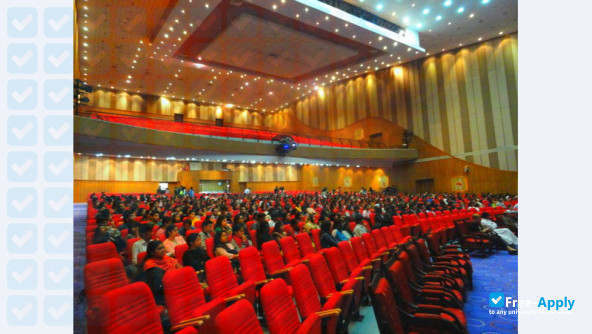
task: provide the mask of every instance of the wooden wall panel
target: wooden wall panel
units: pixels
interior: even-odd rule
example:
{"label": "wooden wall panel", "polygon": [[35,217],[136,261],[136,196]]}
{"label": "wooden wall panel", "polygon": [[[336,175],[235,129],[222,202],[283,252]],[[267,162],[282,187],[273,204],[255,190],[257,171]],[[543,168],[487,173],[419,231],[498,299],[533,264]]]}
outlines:
{"label": "wooden wall panel", "polygon": [[176,161],[156,160],[125,158],[100,157],[81,155],[74,155],[74,180],[99,181],[145,181],[168,182],[176,182],[178,172],[189,167],[187,162]]}
{"label": "wooden wall panel", "polygon": [[88,195],[92,193],[98,193],[102,192],[111,193],[155,193],[158,188],[159,182],[148,181],[150,182],[133,181],[98,181],[74,180],[74,203],[85,203]]}

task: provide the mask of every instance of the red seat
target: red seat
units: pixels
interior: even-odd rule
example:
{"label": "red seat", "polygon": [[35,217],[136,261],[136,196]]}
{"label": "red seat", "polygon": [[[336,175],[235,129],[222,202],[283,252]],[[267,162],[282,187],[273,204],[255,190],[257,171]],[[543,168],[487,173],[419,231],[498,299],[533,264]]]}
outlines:
{"label": "red seat", "polygon": [[183,244],[182,244],[175,246],[174,251],[175,257],[179,263],[179,264],[183,265],[183,257],[184,253],[188,250],[189,246],[185,243]]}
{"label": "red seat", "polygon": [[296,234],[295,238],[298,243],[298,244],[300,251],[302,257],[306,257],[315,254],[316,252],[314,245],[308,233],[303,233]]}
{"label": "red seat", "polygon": [[121,257],[117,250],[115,246],[112,242],[105,242],[107,243],[94,244],[86,247],[86,260],[87,264],[97,261],[104,260],[112,258],[121,259]]}
{"label": "red seat", "polygon": [[87,300],[87,309],[86,313],[87,319],[87,330],[89,334],[98,333],[99,328],[98,317],[100,299],[106,292],[128,285],[129,281],[125,272],[122,261],[118,259],[112,258],[93,262],[84,266],[84,283]]}
{"label": "red seat", "polygon": [[211,238],[207,238],[205,241],[206,245],[206,250],[208,257],[213,258],[216,256],[214,250],[214,239],[212,236]]}
{"label": "red seat", "polygon": [[226,298],[241,294],[245,294],[245,298],[254,304],[255,300],[255,282],[251,281],[247,281],[240,285],[238,284],[237,279],[234,273],[229,259],[224,256],[220,256],[207,261],[205,265],[206,278],[210,293],[213,298],[221,297],[222,298]]}
{"label": "red seat", "polygon": [[338,248],[332,247],[326,250],[324,254],[325,257],[335,283],[341,290],[353,290],[354,292],[352,304],[352,313],[356,314],[359,309],[364,288],[364,268],[360,267],[356,268],[352,273],[348,272],[347,267]]}
{"label": "red seat", "polygon": [[[427,333],[434,333],[441,332],[462,334],[466,334],[461,324],[454,320],[454,312],[449,313],[445,310],[427,305],[417,309],[410,313],[405,313],[405,322],[401,319],[395,299],[390,285],[385,278],[380,278],[377,284],[372,286],[370,294],[375,315],[380,333],[408,333],[412,332]],[[405,329],[403,323],[407,324]]]}
{"label": "red seat", "polygon": [[252,244],[255,248],[259,249],[259,247],[257,243],[257,231],[255,230],[250,230],[249,228],[249,233],[251,240]]}
{"label": "red seat", "polygon": [[[325,303],[321,303],[317,289],[308,269],[304,264],[299,264],[290,271],[290,279],[293,283],[293,291],[299,313],[302,318],[306,318],[316,312],[333,309],[341,309],[345,300],[340,293],[333,293],[330,297],[326,296],[323,299]],[[333,318],[326,324],[328,333],[336,332],[338,323],[336,318]]]}
{"label": "red seat", "polygon": [[132,247],[135,242],[141,239],[142,238],[131,238],[133,239],[129,239],[126,241],[127,249],[126,253],[128,261],[131,263],[132,261]]}
{"label": "red seat", "polygon": [[205,333],[214,332],[214,320],[219,313],[224,309],[226,305],[224,300],[220,298],[215,298],[207,304],[203,289],[199,282],[196,274],[192,267],[184,267],[184,268],[168,272],[164,275],[163,282],[165,300],[171,324],[174,327],[186,320],[209,315],[210,319],[204,320],[204,324],[200,327]]}
{"label": "red seat", "polygon": [[264,333],[259,323],[257,316],[253,307],[247,300],[240,300],[227,308],[218,315],[215,321],[216,327],[216,332],[219,334],[234,334],[238,333],[251,334],[262,334]]}
{"label": "red seat", "polygon": [[262,247],[263,260],[267,271],[267,275],[274,276],[285,273],[291,269],[291,267],[285,264],[278,245],[276,241],[268,241],[263,244]]}
{"label": "red seat", "polygon": [[[101,299],[99,309],[99,333],[111,333],[115,334],[126,333],[159,334],[163,333],[160,319],[159,312],[149,287],[144,282],[138,282],[106,292]],[[195,323],[188,323],[186,328],[178,332],[184,334],[197,333],[196,329],[192,327]],[[195,325],[200,324],[196,321]]]}
{"label": "red seat", "polygon": [[284,237],[279,241],[283,254],[287,266],[293,266],[299,263],[303,260],[306,260],[310,255],[303,259],[294,238],[290,237]]}
{"label": "red seat", "polygon": [[312,232],[312,238],[314,242],[315,246],[315,247],[317,250],[321,250],[322,249],[321,242],[320,233],[321,235],[321,230],[319,229],[313,229]]}
{"label": "red seat", "polygon": [[304,334],[308,333],[321,334],[321,319],[327,317],[334,317],[339,315],[340,310],[334,310],[323,312],[317,312],[312,314],[301,323],[296,307],[293,303],[291,295],[289,293],[288,286],[283,279],[277,279],[264,285],[261,291],[261,300],[264,312],[268,325],[270,334]]}

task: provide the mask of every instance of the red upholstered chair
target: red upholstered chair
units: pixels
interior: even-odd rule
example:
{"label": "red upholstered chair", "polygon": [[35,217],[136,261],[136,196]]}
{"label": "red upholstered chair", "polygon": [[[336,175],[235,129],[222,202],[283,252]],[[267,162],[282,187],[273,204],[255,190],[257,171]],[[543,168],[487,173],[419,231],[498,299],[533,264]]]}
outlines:
{"label": "red upholstered chair", "polygon": [[[99,333],[111,333],[115,334],[126,333],[159,334],[164,333],[160,319],[160,315],[150,289],[144,282],[138,282],[106,292],[101,299],[99,307]],[[184,324],[185,328],[176,333],[184,334],[198,333],[194,326],[198,326],[203,323],[200,319],[196,321]]]}
{"label": "red upholstered chair", "polygon": [[343,241],[338,244],[338,248],[340,252],[350,274],[355,272],[358,267],[362,269],[362,274],[365,278],[364,282],[367,288],[371,282],[371,276],[373,268],[373,263],[371,260],[367,259],[361,262],[358,261],[353,251],[352,247],[350,243],[346,241]]}
{"label": "red upholstered chair", "polygon": [[289,266],[293,266],[301,262],[306,262],[310,256],[310,255],[303,258],[293,237],[285,237],[280,239],[279,243],[282,250],[284,259],[288,267]]}
{"label": "red upholstered chair", "polygon": [[[204,322],[200,329],[207,333],[214,332],[214,319],[226,306],[225,301],[221,298],[215,298],[207,304],[204,292],[195,272],[192,267],[184,267],[184,268],[168,272],[164,275],[163,282],[165,301],[169,316],[172,328],[177,326],[188,320],[198,318],[202,319]],[[203,315],[209,315],[210,319],[204,319]]]}
{"label": "red upholstered chair", "polygon": [[105,242],[107,243],[94,244],[86,247],[86,256],[87,264],[95,261],[106,260],[104,259],[115,258],[121,260],[121,257],[117,250],[115,246],[112,242]]}
{"label": "red upholstered chair", "polygon": [[106,292],[128,285],[129,281],[126,275],[122,261],[115,258],[103,260],[93,262],[84,266],[84,277],[85,291],[87,299],[87,308],[86,312],[87,320],[87,330],[89,334],[98,333],[99,328],[98,317],[100,299]]}
{"label": "red upholstered chair", "polygon": [[[333,309],[341,309],[345,298],[339,293],[334,293],[329,298],[324,298],[324,302],[322,305],[321,303],[317,289],[308,269],[304,264],[299,264],[290,271],[290,280],[294,283],[292,284],[295,299],[300,316],[305,319],[316,312]],[[337,331],[337,318],[328,319],[326,326],[329,333],[333,333]]]}
{"label": "red upholstered chair", "polygon": [[252,305],[247,300],[240,300],[227,308],[218,315],[215,320],[216,330],[217,334],[234,334],[238,333],[245,334],[264,334],[263,330],[262,330],[255,312]]}
{"label": "red upholstered chair", "polygon": [[261,248],[263,256],[263,260],[268,274],[270,276],[274,276],[281,275],[293,268],[285,264],[278,245],[276,241],[268,241],[263,244]]}
{"label": "red upholstered chair", "polygon": [[266,283],[267,277],[262,263],[261,258],[259,253],[255,247],[248,247],[239,251],[239,260],[241,271],[241,276],[244,281],[253,281],[257,285]]}
{"label": "red upholstered chair", "polygon": [[350,239],[352,249],[356,257],[356,258],[359,263],[363,263],[368,260],[374,260],[374,259],[369,258],[362,241],[362,238],[358,237],[354,237]]}
{"label": "red upholstered chair", "polygon": [[302,257],[307,257],[312,255],[316,253],[316,251],[311,239],[308,233],[300,233],[295,236],[295,238],[298,243],[298,244],[300,251]]}
{"label": "red upholstered chair", "polygon": [[386,259],[387,255],[388,257],[387,249],[383,247],[379,248],[376,244],[373,237],[371,233],[366,233],[362,235],[362,237],[368,258],[378,258],[382,257]]}
{"label": "red upholstered chair", "polygon": [[212,298],[218,298],[216,297],[226,298],[241,294],[245,294],[245,298],[251,303],[255,303],[255,282],[251,281],[247,281],[240,285],[238,283],[229,259],[224,256],[220,256],[207,261],[205,265],[206,278],[210,294]]}
{"label": "red upholstered chair", "polygon": [[249,228],[249,233],[252,244],[256,249],[259,249],[259,247],[257,243],[257,231],[255,230],[250,230]]}
{"label": "red upholstered chair", "polygon": [[301,323],[296,307],[292,301],[292,297],[289,293],[288,286],[283,279],[277,279],[264,285],[261,291],[261,300],[270,334],[321,334],[321,318],[334,317],[339,316],[340,310],[332,310],[320,312],[316,312],[310,315]]}
{"label": "red upholstered chair", "polygon": [[413,313],[405,313],[405,320],[406,328],[403,327],[403,322],[399,313],[397,304],[390,285],[385,278],[380,278],[376,284],[372,285],[370,292],[374,312],[378,325],[380,333],[430,333],[442,332],[460,334],[466,333],[460,323],[454,320],[452,316],[438,308],[427,305],[414,311]]}
{"label": "red upholstered chair", "polygon": [[183,257],[184,253],[188,250],[189,246],[185,243],[186,244],[182,244],[175,246],[174,250],[175,254],[175,257],[180,264],[183,265]]}
{"label": "red upholstered chair", "polygon": [[417,288],[412,290],[403,265],[400,261],[396,261],[387,269],[387,277],[391,285],[395,287],[395,290],[404,302],[401,306],[404,311],[410,313],[417,307],[424,305],[429,305],[436,306],[444,311],[452,313],[462,326],[466,328],[466,319],[462,310],[462,305],[456,299],[453,293],[448,292],[427,287],[421,288]]}
{"label": "red upholstered chair", "polygon": [[[147,252],[140,252],[139,254],[138,252],[137,262],[138,266],[143,266],[144,261],[147,255]],[[139,268],[142,269],[144,268]]]}
{"label": "red upholstered chair", "polygon": [[206,246],[206,251],[208,256],[212,259],[215,257],[216,257],[214,250],[214,238],[212,237],[213,238],[208,238],[205,240]]}
{"label": "red upholstered chair", "polygon": [[320,250],[322,249],[321,244],[321,240],[320,236],[321,234],[321,230],[319,229],[313,229],[311,233],[312,233],[312,238],[314,242],[316,250]]}
{"label": "red upholstered chair", "polygon": [[364,290],[364,283],[365,279],[364,274],[364,268],[359,267],[353,272],[348,272],[347,267],[338,248],[332,247],[323,252],[336,286],[342,290],[354,290],[352,305],[352,314],[357,315]]}

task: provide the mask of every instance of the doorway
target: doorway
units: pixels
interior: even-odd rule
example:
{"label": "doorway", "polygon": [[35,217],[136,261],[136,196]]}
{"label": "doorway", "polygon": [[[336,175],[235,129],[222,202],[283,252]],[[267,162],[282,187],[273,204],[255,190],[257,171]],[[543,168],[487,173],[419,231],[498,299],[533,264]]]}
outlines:
{"label": "doorway", "polygon": [[203,193],[222,193],[229,192],[230,184],[230,180],[200,180],[200,192]]}
{"label": "doorway", "polygon": [[435,190],[434,179],[432,178],[428,178],[430,179],[424,179],[416,180],[416,192],[420,193],[429,192],[434,192]]}

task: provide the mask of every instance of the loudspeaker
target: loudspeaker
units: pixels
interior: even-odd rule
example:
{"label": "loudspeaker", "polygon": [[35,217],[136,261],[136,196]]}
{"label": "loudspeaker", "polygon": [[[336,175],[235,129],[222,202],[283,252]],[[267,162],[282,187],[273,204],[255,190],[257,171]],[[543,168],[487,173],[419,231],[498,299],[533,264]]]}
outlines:
{"label": "loudspeaker", "polygon": [[223,119],[219,118],[216,118],[215,121],[215,125],[218,126],[223,126]]}
{"label": "loudspeaker", "polygon": [[174,114],[174,121],[177,122],[183,122],[183,114]]}

